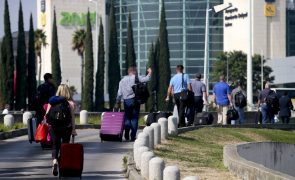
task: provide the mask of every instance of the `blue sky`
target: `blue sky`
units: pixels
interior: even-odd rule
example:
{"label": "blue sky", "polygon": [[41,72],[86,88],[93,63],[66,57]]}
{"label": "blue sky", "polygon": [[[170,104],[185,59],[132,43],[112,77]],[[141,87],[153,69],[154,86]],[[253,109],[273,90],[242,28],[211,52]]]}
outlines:
{"label": "blue sky", "polygon": [[[30,13],[34,14],[33,15],[34,21],[34,26],[36,29],[37,18],[36,13],[37,15],[37,5],[36,3],[40,1],[38,0],[22,0],[23,11],[24,19],[24,27],[26,31],[29,29],[29,23]],[[18,31],[18,16],[19,4],[20,0],[8,0],[10,16],[11,28],[12,32]],[[4,0],[0,0],[0,36],[1,40],[4,34],[4,19],[3,21],[4,15]]]}

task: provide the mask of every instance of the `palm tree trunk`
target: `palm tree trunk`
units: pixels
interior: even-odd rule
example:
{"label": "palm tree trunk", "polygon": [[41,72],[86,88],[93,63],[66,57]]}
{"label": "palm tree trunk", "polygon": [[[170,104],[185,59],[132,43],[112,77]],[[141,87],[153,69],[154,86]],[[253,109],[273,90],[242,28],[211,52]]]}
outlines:
{"label": "palm tree trunk", "polygon": [[39,66],[38,79],[38,85],[42,84],[41,83],[41,71],[42,63],[41,54],[38,54],[37,58],[38,56],[39,58]]}
{"label": "palm tree trunk", "polygon": [[84,56],[82,53],[81,58],[81,103],[82,101],[84,89]]}

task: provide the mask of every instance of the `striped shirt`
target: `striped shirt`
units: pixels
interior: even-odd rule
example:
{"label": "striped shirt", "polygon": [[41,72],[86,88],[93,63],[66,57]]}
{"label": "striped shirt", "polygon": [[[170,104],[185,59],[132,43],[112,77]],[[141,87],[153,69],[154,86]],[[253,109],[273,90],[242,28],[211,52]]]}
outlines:
{"label": "striped shirt", "polygon": [[[121,81],[120,80],[118,92],[116,100],[117,100],[117,102],[122,100],[123,99],[130,99],[135,97],[135,95],[133,91],[132,86],[135,85],[135,75],[127,75],[126,77],[125,75]],[[139,81],[142,82],[148,82],[150,80],[150,76],[148,75],[146,76],[138,76]]]}

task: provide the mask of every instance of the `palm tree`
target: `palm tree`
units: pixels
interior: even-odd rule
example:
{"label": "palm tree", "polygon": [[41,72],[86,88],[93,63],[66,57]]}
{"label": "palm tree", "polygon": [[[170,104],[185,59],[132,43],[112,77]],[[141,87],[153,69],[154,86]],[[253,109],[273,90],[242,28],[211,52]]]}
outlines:
{"label": "palm tree", "polygon": [[86,31],[83,29],[79,29],[74,32],[72,40],[72,50],[76,51],[76,49],[78,54],[81,58],[81,94],[83,94],[84,76],[84,57],[85,45]]}
{"label": "palm tree", "polygon": [[41,83],[41,68],[42,64],[41,51],[42,47],[47,45],[46,38],[47,40],[47,37],[45,33],[46,32],[41,29],[37,29],[35,32],[35,41],[34,43],[36,56],[39,58],[39,64],[38,81],[39,86]]}

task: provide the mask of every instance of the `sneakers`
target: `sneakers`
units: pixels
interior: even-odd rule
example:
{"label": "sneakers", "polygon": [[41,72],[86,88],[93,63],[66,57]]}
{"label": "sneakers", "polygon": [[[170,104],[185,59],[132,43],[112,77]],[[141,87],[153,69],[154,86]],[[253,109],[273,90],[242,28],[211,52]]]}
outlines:
{"label": "sneakers", "polygon": [[55,176],[59,175],[58,174],[58,163],[56,159],[53,160],[52,174]]}

